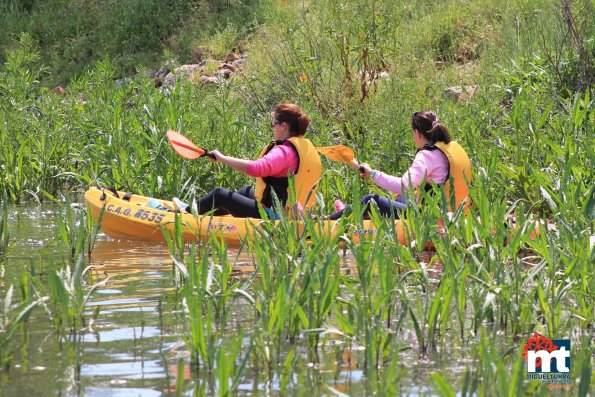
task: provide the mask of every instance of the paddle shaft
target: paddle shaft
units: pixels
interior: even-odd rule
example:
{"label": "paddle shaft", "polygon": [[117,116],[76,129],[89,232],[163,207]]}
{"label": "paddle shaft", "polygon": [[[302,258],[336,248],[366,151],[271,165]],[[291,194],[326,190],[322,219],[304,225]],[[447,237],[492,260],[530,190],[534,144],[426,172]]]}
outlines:
{"label": "paddle shaft", "polygon": [[363,173],[364,172],[364,168],[356,161],[358,160],[353,159],[348,165],[361,173]]}
{"label": "paddle shaft", "polygon": [[193,151],[200,154],[201,158],[203,156],[207,156],[212,159],[216,160],[216,158],[214,155],[204,148],[198,148],[192,145],[188,145],[182,142],[175,142],[175,144],[182,147]]}

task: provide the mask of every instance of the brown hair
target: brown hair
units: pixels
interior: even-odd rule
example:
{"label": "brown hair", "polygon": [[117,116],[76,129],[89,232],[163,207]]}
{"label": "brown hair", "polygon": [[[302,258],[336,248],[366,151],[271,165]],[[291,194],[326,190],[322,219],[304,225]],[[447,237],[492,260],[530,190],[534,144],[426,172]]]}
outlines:
{"label": "brown hair", "polygon": [[305,134],[310,121],[309,117],[300,109],[298,105],[286,103],[278,105],[274,112],[274,119],[279,122],[284,122],[288,124],[290,133],[290,136],[300,136]]}
{"label": "brown hair", "polygon": [[413,113],[412,120],[412,128],[418,131],[427,139],[432,142],[443,142],[448,144],[451,140],[451,138],[448,129],[442,124],[440,122],[437,116],[434,112],[427,110]]}

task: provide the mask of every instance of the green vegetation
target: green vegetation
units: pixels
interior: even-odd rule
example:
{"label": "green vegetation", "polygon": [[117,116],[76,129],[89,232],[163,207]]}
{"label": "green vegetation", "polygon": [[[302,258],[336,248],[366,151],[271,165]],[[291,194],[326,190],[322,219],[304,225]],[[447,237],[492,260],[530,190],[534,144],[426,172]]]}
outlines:
{"label": "green vegetation", "polygon": [[90,267],[85,267],[82,255],[76,262],[72,268],[70,264],[59,266],[52,266],[49,271],[48,284],[49,295],[53,310],[53,322],[58,332],[68,332],[74,336],[83,331],[87,324],[85,317],[85,310],[87,302],[96,289],[106,284],[108,280],[107,278],[91,286],[87,286],[85,282],[85,277]]}
{"label": "green vegetation", "polygon": [[[392,221],[377,219],[381,232],[356,246],[346,241],[354,262],[345,273],[340,267],[338,241],[326,241],[313,234],[310,242],[297,232],[291,219],[283,218],[277,226],[265,220],[261,236],[248,245],[257,266],[255,274],[242,284],[242,293],[224,296],[219,274],[225,274],[227,259],[215,253],[208,259],[207,247],[220,247],[220,243],[212,243],[201,249],[192,243],[189,255],[175,262],[183,275],[182,297],[189,328],[184,339],[193,354],[195,366],[211,369],[193,376],[193,388],[219,388],[209,373],[218,374],[219,384],[232,384],[240,370],[266,385],[280,379],[279,388],[284,394],[297,394],[306,378],[316,395],[344,384],[338,376],[351,360],[358,363],[365,377],[349,389],[355,394],[396,394],[407,389],[411,360],[441,361],[446,356],[465,363],[455,373],[447,365],[416,375],[418,384],[431,385],[436,393],[461,392],[480,395],[523,394],[548,395],[548,386],[538,381],[525,381],[526,365],[520,354],[533,329],[552,338],[571,338],[573,346],[573,383],[566,395],[585,395],[591,384],[593,351],[592,345],[595,302],[593,298],[593,250],[589,251],[589,235],[572,230],[551,230],[542,226],[537,237],[535,220],[518,218],[518,230],[510,230],[504,218],[509,206],[501,201],[484,219],[485,204],[470,216],[448,221],[437,207],[430,206],[408,211],[407,218],[418,239],[407,248],[396,241]],[[240,355],[232,361],[236,369],[229,375],[215,358],[222,347],[239,343],[236,329],[252,329],[244,348],[253,358]],[[231,323],[216,321],[216,309],[222,304],[241,309],[242,314]],[[316,220],[305,219],[308,234],[316,230]],[[433,225],[441,218],[444,222],[444,231],[439,235]],[[435,247],[432,253],[421,251],[426,239]],[[239,285],[242,281],[232,277],[225,282],[228,286]],[[341,227],[354,227],[347,219]]]}
{"label": "green vegetation", "polygon": [[[299,234],[293,221],[285,217],[276,225],[264,220],[261,238],[245,244],[258,268],[253,277],[242,281],[233,277],[223,243],[211,239],[186,250],[179,234],[167,241],[175,263],[184,339],[195,371],[193,379],[197,394],[232,394],[245,374],[268,386],[270,394],[290,394],[306,387],[315,395],[339,393],[339,373],[347,355],[360,363],[364,379],[350,390],[354,394],[396,394],[412,376],[407,360],[436,360],[446,355],[463,363],[456,370],[433,367],[418,376],[437,393],[447,395],[547,395],[547,385],[526,379],[521,349],[534,330],[552,338],[571,338],[573,346],[573,382],[566,395],[586,396],[592,390],[595,311],[594,273],[595,197],[593,186],[595,119],[593,92],[595,34],[593,2],[576,0],[446,1],[417,0],[404,4],[389,0],[293,2],[275,1],[119,2],[110,9],[101,2],[55,1],[6,2],[0,23],[9,34],[0,68],[0,185],[3,203],[42,200],[100,183],[156,197],[198,196],[217,186],[236,187],[250,182],[246,177],[206,160],[184,161],[173,153],[163,135],[172,127],[202,146],[253,159],[270,138],[269,111],[282,100],[298,103],[313,118],[309,137],[319,146],[341,143],[356,149],[357,158],[396,175],[408,167],[413,151],[410,123],[411,112],[433,108],[470,155],[474,167],[470,214],[445,215],[445,197],[427,196],[424,207],[408,209],[406,216],[413,237],[406,248],[396,241],[393,221],[376,218],[380,232],[356,247],[341,237],[328,242],[316,233],[317,220],[306,219],[306,235]],[[69,254],[68,265],[50,269],[49,282],[56,323],[74,332],[84,325],[85,302],[97,286],[83,286],[84,251],[90,252],[94,236],[91,224],[67,210],[57,236]],[[221,85],[205,86],[186,81],[158,89],[151,78],[140,75],[125,83],[114,82],[134,69],[189,62],[201,47],[212,59],[240,49],[249,55],[241,73]],[[363,192],[376,189],[335,163],[325,163],[318,214],[327,213],[336,197],[357,203]],[[10,287],[4,310],[8,325],[5,340],[25,315],[12,316]],[[354,255],[352,272],[341,272],[339,241]],[[456,101],[444,91],[448,86],[474,87],[467,97]],[[356,204],[353,214],[341,221],[342,229],[356,228],[362,213]],[[5,211],[0,224],[0,253],[8,246]],[[46,88],[67,81],[66,92],[60,95]],[[511,229],[505,218],[508,213],[517,214],[516,229]],[[34,304],[27,297],[20,312],[27,314]],[[244,309],[241,317],[230,320],[234,306]],[[335,352],[336,361],[322,359]]]}
{"label": "green vegetation", "polygon": [[[0,4],[0,60],[4,60],[5,49],[24,32],[29,32],[35,42],[40,45],[40,53],[47,68],[43,75],[44,86],[67,85],[70,80],[84,74],[92,63],[107,59],[111,60],[118,77],[130,75],[143,68],[156,68],[173,60],[185,63],[197,62],[196,51],[200,46],[208,50],[205,56],[222,56],[221,51],[229,51],[236,41],[252,29],[254,18],[253,13],[259,10],[254,1],[239,3],[224,1],[140,0],[106,1],[56,0],[31,1],[9,0]],[[167,54],[175,54],[175,59],[168,59]]]}
{"label": "green vegetation", "polygon": [[[53,94],[39,83],[48,72],[42,46],[28,33],[7,47],[0,80],[1,104],[1,152],[4,164],[0,181],[11,202],[30,198],[43,199],[44,192],[54,195],[62,189],[83,188],[96,181],[155,196],[200,194],[217,185],[236,186],[248,181],[242,176],[204,161],[182,162],[163,141],[163,131],[175,127],[202,145],[240,156],[254,157],[269,137],[267,114],[278,101],[298,102],[313,118],[311,137],[320,146],[339,140],[357,150],[358,158],[390,172],[400,172],[409,164],[412,147],[409,131],[409,114],[420,108],[432,108],[470,152],[475,169],[486,172],[496,193],[506,186],[505,200],[528,200],[533,204],[542,198],[540,186],[554,186],[560,175],[589,184],[588,169],[567,164],[566,159],[588,165],[593,156],[588,137],[592,135],[593,116],[590,89],[575,90],[590,81],[581,81],[581,52],[569,42],[562,43],[545,28],[541,39],[532,36],[534,26],[560,26],[555,10],[556,3],[521,2],[496,8],[487,1],[437,6],[424,2],[404,9],[383,1],[339,3],[329,0],[308,7],[267,3],[267,20],[250,37],[249,55],[243,75],[219,87],[199,87],[189,82],[180,82],[175,88],[156,90],[152,79],[140,76],[127,84],[115,84],[118,64],[106,57],[90,66],[91,70],[71,81],[64,95]],[[329,169],[323,182],[325,199],[343,196],[350,190],[342,175]],[[593,27],[580,25],[591,13],[581,14],[577,4],[575,15],[589,62],[593,52]],[[471,101],[457,103],[443,93],[451,85],[478,87]],[[212,36],[212,47],[233,47],[227,26]]]}
{"label": "green vegetation", "polygon": [[5,259],[9,252],[11,245],[10,236],[8,230],[8,215],[7,202],[3,200],[0,204],[2,208],[0,214],[0,268],[3,264]]}
{"label": "green vegetation", "polygon": [[[4,298],[0,300],[0,369],[5,370],[9,367],[12,359],[13,339],[17,330],[25,323],[35,307],[41,304],[49,298],[46,297],[35,300],[31,300],[29,296],[24,295],[21,303],[13,302],[14,289],[12,284],[8,289]],[[27,277],[23,276],[24,283],[21,287],[22,291],[27,289],[23,287],[27,282]]]}

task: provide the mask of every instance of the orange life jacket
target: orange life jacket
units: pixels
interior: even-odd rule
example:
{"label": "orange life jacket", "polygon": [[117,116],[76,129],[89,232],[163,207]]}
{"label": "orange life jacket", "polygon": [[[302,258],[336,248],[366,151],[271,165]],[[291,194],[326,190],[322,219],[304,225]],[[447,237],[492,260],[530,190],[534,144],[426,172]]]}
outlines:
{"label": "orange life jacket", "polygon": [[[301,137],[291,137],[286,140],[290,142],[297,152],[299,161],[297,170],[294,174],[296,200],[304,209],[314,207],[316,203],[315,198],[315,193],[318,187],[318,183],[322,174],[322,164],[317,151],[313,144],[308,139]],[[271,208],[273,204],[272,197],[272,190],[284,205],[289,196],[288,188],[289,182],[287,177],[259,177],[256,178],[255,195],[256,198],[263,206]],[[284,143],[285,141],[279,142],[272,142],[264,148],[260,155],[260,159],[269,152],[275,145]]]}
{"label": "orange life jacket", "polygon": [[444,184],[446,196],[449,201],[449,210],[455,212],[463,203],[465,214],[468,210],[469,202],[469,192],[468,187],[472,180],[471,163],[467,154],[460,144],[454,141],[452,141],[447,144],[443,142],[436,142],[433,146],[441,151],[447,157],[449,164],[449,174]]}

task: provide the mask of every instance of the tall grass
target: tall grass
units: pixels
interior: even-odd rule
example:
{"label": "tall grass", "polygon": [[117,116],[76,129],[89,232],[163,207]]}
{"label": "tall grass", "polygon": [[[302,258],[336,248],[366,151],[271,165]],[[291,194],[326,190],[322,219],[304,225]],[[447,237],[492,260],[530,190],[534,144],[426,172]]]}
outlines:
{"label": "tall grass", "polygon": [[[473,3],[418,1],[402,7],[386,1],[344,2],[329,0],[312,4],[264,3],[270,13],[266,21],[283,20],[285,25],[270,23],[260,26],[251,43],[251,55],[241,78],[216,87],[198,87],[183,81],[170,89],[156,90],[152,80],[139,78],[120,86],[113,83],[117,68],[109,58],[95,64],[90,72],[71,82],[64,96],[48,93],[37,82],[44,72],[38,51],[28,35],[5,53],[0,94],[12,100],[0,102],[0,152],[5,160],[0,169],[0,188],[13,203],[28,198],[42,199],[63,189],[80,189],[97,182],[153,196],[198,196],[216,186],[237,187],[250,182],[246,177],[207,160],[183,161],[168,147],[163,131],[174,127],[201,145],[240,157],[254,158],[270,138],[269,111],[280,101],[298,102],[313,118],[308,136],[318,145],[345,143],[356,149],[358,159],[390,173],[400,174],[409,166],[414,151],[409,121],[412,111],[433,108],[470,155],[474,170],[469,214],[445,214],[446,200],[441,194],[424,197],[426,205],[407,210],[407,245],[397,243],[394,222],[372,215],[379,232],[357,246],[348,242],[354,228],[361,224],[360,196],[377,188],[330,162],[321,181],[321,216],[336,197],[355,202],[353,214],[339,222],[340,235],[331,240],[318,233],[320,221],[304,218],[305,232],[288,216],[276,222],[264,219],[255,239],[245,243],[258,268],[253,277],[241,282],[234,278],[224,243],[210,239],[188,249],[179,235],[169,240],[183,302],[184,339],[195,367],[205,369],[194,377],[212,394],[232,394],[241,375],[252,371],[256,383],[262,379],[269,393],[296,394],[305,383],[313,395],[334,392],[343,369],[333,349],[350,354],[363,371],[361,394],[393,394],[406,387],[405,379],[417,385],[431,385],[437,393],[494,395],[547,394],[545,384],[526,381],[520,352],[526,336],[538,331],[551,338],[570,338],[573,344],[574,380],[566,395],[588,395],[592,380],[594,305],[593,276],[594,248],[593,138],[595,122],[591,90],[562,89],[555,68],[543,58],[552,38],[532,36],[556,21],[551,2],[522,1],[500,5],[487,0]],[[81,281],[84,267],[79,255],[74,255],[74,266],[51,270],[52,298],[61,308],[59,322],[78,330],[87,293]],[[465,368],[459,375],[439,366],[415,376],[406,361],[440,362],[446,357]],[[455,102],[442,94],[446,86],[480,84],[476,95],[468,102]],[[82,252],[71,217],[61,227],[62,242],[69,252]],[[348,272],[340,266],[338,242],[348,247],[353,259]],[[234,307],[240,307],[243,315],[233,319]],[[514,226],[507,216],[516,214]]]}
{"label": "tall grass", "polygon": [[[181,295],[183,311],[181,315],[184,331],[182,336],[190,353],[190,364],[194,370],[195,377],[203,376],[205,381],[196,381],[195,391],[226,396],[234,392],[240,384],[252,347],[252,341],[240,330],[230,338],[222,338],[223,333],[227,326],[228,316],[235,298],[239,296],[253,300],[250,296],[240,288],[240,282],[231,278],[231,269],[225,248],[225,244],[213,239],[213,248],[220,247],[213,253],[212,262],[208,250],[197,250],[197,245],[191,243],[186,254],[183,244],[178,251],[175,241],[181,238],[181,229],[177,228],[173,236],[166,237],[170,247],[177,250],[170,251],[174,260],[174,265],[178,269],[181,281]],[[249,340],[247,349],[243,346]]]}
{"label": "tall grass", "polygon": [[[60,205],[62,213],[57,222],[56,235],[52,243],[56,247],[63,253],[63,264],[50,263],[47,283],[47,288],[51,306],[48,310],[56,330],[61,333],[68,332],[72,335],[76,335],[87,326],[87,320],[85,316],[85,309],[88,301],[97,289],[107,284],[109,277],[95,283],[94,284],[89,272],[93,267],[88,260],[91,255],[99,230],[98,225],[94,224],[86,212],[75,209],[67,196],[64,203]],[[36,278],[34,284],[38,290],[45,290],[44,285]],[[92,316],[97,316],[99,312],[95,312]]]}
{"label": "tall grass", "polygon": [[[283,379],[278,387],[286,393],[301,386],[288,379],[288,372],[306,380],[312,373],[297,357],[301,353],[322,369],[334,365],[328,354],[335,345],[350,352],[364,370],[364,386],[369,392],[401,389],[392,382],[411,376],[399,363],[412,357],[437,360],[444,355],[470,363],[463,374],[454,376],[446,365],[419,381],[442,391],[491,394],[514,390],[519,393],[547,393],[545,384],[525,381],[525,364],[520,355],[525,336],[534,330],[555,338],[571,338],[573,344],[584,344],[593,337],[589,327],[593,324],[592,274],[587,267],[591,257],[577,252],[588,244],[588,236],[567,247],[560,243],[562,233],[542,227],[537,236],[535,219],[517,219],[517,228],[512,230],[504,217],[510,209],[505,203],[493,206],[481,206],[468,215],[453,219],[443,218],[443,228],[429,233],[420,241],[412,235],[409,248],[395,241],[392,221],[375,217],[380,230],[372,239],[350,247],[354,261],[349,273],[340,274],[337,240],[326,240],[320,236],[312,236],[312,244],[305,244],[300,234],[290,232],[295,223],[283,218],[275,224],[264,221],[262,236],[249,243],[259,269],[245,290],[254,306],[242,304],[244,294],[231,296],[227,304],[255,309],[256,323],[247,312],[233,322],[252,330],[252,360],[246,361],[246,371],[264,371],[265,380]],[[205,342],[201,360],[207,365],[219,351],[214,340],[235,341],[232,331],[217,327],[214,314],[217,296],[203,294],[216,284],[204,255],[193,272],[198,275],[192,297],[200,306],[189,310],[190,329],[202,330],[188,347]],[[443,215],[435,208],[425,207],[408,215],[413,231],[425,231],[417,222],[431,218],[438,219]],[[577,393],[590,383],[590,372],[582,370],[567,395]],[[333,381],[324,375],[311,384],[312,390],[334,390]],[[430,263],[419,262],[428,252],[415,251],[425,240],[434,246]],[[573,360],[582,363],[592,360],[588,349],[573,353]],[[340,226],[347,232],[361,215],[354,213]],[[306,223],[316,230],[316,221],[305,219]],[[217,263],[222,259],[215,253],[212,258]],[[473,195],[484,194],[472,188]],[[197,262],[186,258],[188,265]],[[218,371],[216,362],[211,371]]]}
{"label": "tall grass", "polygon": [[[547,393],[546,384],[525,381],[525,363],[519,355],[526,336],[535,330],[553,338],[570,338],[573,344],[583,345],[592,338],[593,310],[592,272],[589,267],[593,260],[591,206],[593,193],[581,183],[567,183],[568,175],[581,170],[566,164],[554,191],[544,180],[538,179],[541,197],[507,202],[508,191],[496,187],[490,174],[481,170],[471,189],[473,204],[468,215],[459,212],[453,216],[444,212],[446,197],[425,195],[423,207],[414,207],[405,214],[408,225],[408,246],[402,246],[395,239],[394,222],[371,214],[380,231],[371,238],[349,248],[353,256],[353,264],[348,274],[339,273],[337,243],[341,237],[330,240],[317,233],[317,220],[304,219],[306,233],[298,233],[295,222],[285,216],[275,223],[265,219],[257,237],[247,245],[259,267],[246,292],[253,297],[257,320],[254,333],[254,359],[246,364],[257,370],[264,368],[267,380],[286,379],[288,368],[307,379],[308,373],[295,358],[302,350],[315,365],[328,366],[329,341],[340,344],[361,360],[367,390],[386,390],[392,380],[408,376],[398,366],[408,349],[424,360],[436,360],[445,354],[471,362],[461,376],[455,376],[445,367],[422,379],[442,393],[458,392],[490,394]],[[593,359],[589,348],[572,354],[582,369],[565,395],[584,394],[589,387],[591,376],[584,363]],[[355,204],[353,213],[338,225],[346,234],[361,221],[360,207]],[[323,380],[312,383],[313,391],[334,388]],[[359,185],[354,183],[352,200],[357,203],[361,195]],[[564,114],[556,123],[574,123],[575,118]],[[297,385],[284,381],[279,387],[286,392]],[[543,154],[563,164],[555,153]],[[511,213],[517,215],[515,224],[507,218]],[[494,166],[489,152],[486,166]],[[251,316],[247,316],[246,325],[252,324]],[[220,243],[211,245],[218,252]]]}
{"label": "tall grass", "polygon": [[0,223],[0,266],[4,263],[5,259],[10,251],[11,245],[10,235],[8,231],[8,212],[7,201],[3,200],[1,204]]}
{"label": "tall grass", "polygon": [[13,338],[17,329],[23,325],[36,307],[46,301],[49,298],[45,297],[35,300],[26,300],[20,303],[13,302],[14,287],[12,284],[6,292],[4,298],[0,300],[0,368],[7,370],[12,360],[12,350]]}
{"label": "tall grass", "polygon": [[[48,281],[48,289],[53,311],[53,322],[58,332],[67,332],[72,336],[78,335],[87,325],[87,320],[85,316],[85,310],[87,302],[95,291],[100,287],[105,285],[110,277],[87,287],[88,271],[91,267],[85,267],[83,254],[76,259],[73,265],[69,264],[61,266],[51,266],[49,270]],[[94,316],[98,315],[97,311]]]}
{"label": "tall grass", "polygon": [[[199,186],[197,194],[201,194],[208,189],[204,169],[214,169],[207,161],[183,165],[168,146],[163,134],[167,128],[177,128],[188,135],[200,145],[211,146],[217,140],[235,154],[241,154],[235,148],[242,136],[235,133],[245,128],[234,122],[238,104],[231,106],[228,100],[207,97],[208,90],[187,90],[191,86],[182,84],[170,93],[159,93],[149,79],[141,79],[130,86],[116,87],[110,79],[113,75],[113,67],[109,61],[98,63],[92,73],[71,84],[72,94],[60,97],[51,94],[39,102],[35,98],[40,93],[35,81],[41,72],[34,67],[38,54],[30,40],[25,35],[20,47],[7,54],[9,59],[2,71],[4,79],[13,85],[2,87],[5,95],[14,96],[16,100],[3,103],[2,109],[6,117],[0,137],[7,162],[2,171],[2,187],[13,201],[18,202],[25,198],[44,199],[44,191],[55,196],[60,190],[97,182],[155,195],[191,194],[178,188],[185,183],[188,189]],[[237,175],[222,176],[218,180],[240,183]],[[196,102],[203,102],[203,110],[196,106]],[[26,78],[16,79],[19,74],[24,74]],[[190,98],[181,92],[192,93]],[[155,178],[144,178],[151,173]],[[76,141],[66,137],[77,136]],[[187,125],[193,128],[186,132]]]}

